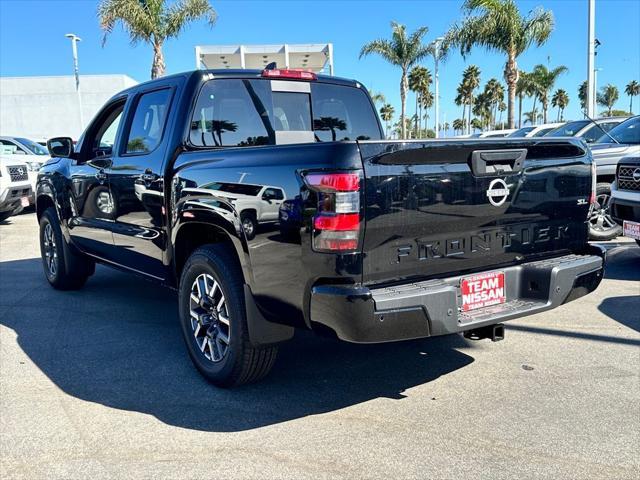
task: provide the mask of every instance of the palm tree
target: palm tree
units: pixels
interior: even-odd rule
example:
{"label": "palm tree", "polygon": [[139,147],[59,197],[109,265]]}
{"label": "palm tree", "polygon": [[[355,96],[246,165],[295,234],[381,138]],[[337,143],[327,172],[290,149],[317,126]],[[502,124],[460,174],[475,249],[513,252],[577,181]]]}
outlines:
{"label": "palm tree", "polygon": [[540,46],[548,40],[554,27],[554,20],[551,12],[538,8],[529,13],[526,17],[522,16],[515,0],[465,0],[463,10],[467,15],[460,23],[453,26],[446,36],[449,44],[459,46],[462,54],[467,55],[471,50],[473,46],[481,46],[487,49],[505,54],[507,58],[504,71],[504,76],[508,89],[508,128],[514,128],[515,97],[519,71],[518,72],[517,58],[532,45]]}
{"label": "palm tree", "polygon": [[429,52],[428,46],[423,45],[422,40],[428,29],[427,27],[421,27],[411,34],[407,36],[406,27],[396,22],[391,22],[392,36],[390,40],[384,39],[380,39],[372,41],[364,45],[360,52],[360,58],[374,53],[379,55],[390,63],[401,68],[400,97],[401,95],[401,122],[400,126],[402,138],[406,138],[406,97],[408,86],[408,72],[411,67],[425,57]]}
{"label": "palm tree", "polygon": [[581,109],[585,111],[587,110],[587,81],[583,81],[579,87],[578,93],[578,97],[580,101]]}
{"label": "palm tree", "polygon": [[522,105],[524,96],[531,97],[535,95],[535,86],[531,74],[520,70],[518,80],[516,86],[516,93],[518,97],[519,104],[518,109],[518,128],[522,128],[522,115],[523,117]]}
{"label": "palm tree", "polygon": [[562,121],[564,120],[563,116],[565,108],[569,105],[569,97],[566,91],[562,89],[558,89],[554,94],[552,98],[552,106],[558,108],[557,121]]}
{"label": "palm tree", "polygon": [[640,95],[640,83],[634,80],[627,84],[625,88],[625,92],[630,98],[630,102],[629,113],[633,116],[633,97],[639,95]]}
{"label": "palm tree", "polygon": [[465,102],[468,107],[468,122],[467,122],[469,134],[471,131],[471,116],[474,100],[475,90],[480,86],[480,69],[475,65],[470,65],[463,73],[463,78],[459,88],[462,93]]}
{"label": "palm tree", "polygon": [[497,79],[493,78],[486,83],[484,91],[490,106],[490,124],[494,124],[497,116],[497,112],[499,104],[504,101],[504,88]]}
{"label": "palm tree", "polygon": [[375,107],[379,103],[383,105],[386,103],[386,99],[383,93],[379,92],[374,92],[370,90],[369,89],[369,94],[373,103]]}
{"label": "palm tree", "polygon": [[424,112],[423,117],[425,120],[425,130],[427,127],[427,122],[429,118],[428,110],[434,106],[434,102],[435,98],[434,94],[428,90],[422,92],[420,99],[421,113],[424,107]]}
{"label": "palm tree", "polygon": [[531,110],[533,111],[526,112],[524,113],[525,119],[525,125],[527,122],[531,125],[533,125],[538,122],[537,121],[541,119],[542,115],[537,112],[536,110]]}
{"label": "palm tree", "polygon": [[547,117],[549,98],[549,92],[553,87],[558,77],[563,73],[567,72],[569,70],[564,66],[559,66],[551,70],[549,70],[543,63],[535,66],[532,72],[533,81],[537,90],[537,94],[542,104],[543,116],[543,123],[547,123]]}
{"label": "palm tree", "polygon": [[463,118],[458,118],[453,121],[452,125],[455,133],[459,132],[462,134],[462,133],[466,128],[466,120],[463,116]]}
{"label": "palm tree", "polygon": [[617,87],[613,85],[609,84],[601,88],[601,93],[598,93],[597,98],[597,102],[598,104],[607,108],[606,116],[611,116],[612,108],[619,98],[619,91]]}
{"label": "palm tree", "polygon": [[418,133],[421,129],[422,107],[423,102],[421,101],[421,97],[428,91],[432,81],[431,73],[428,69],[422,66],[414,66],[409,73],[408,80],[409,89],[415,93],[416,99],[416,113],[418,121],[416,124],[416,138],[418,137]]}
{"label": "palm tree", "polygon": [[498,106],[498,110],[500,114],[498,124],[500,129],[504,129],[506,127],[505,126],[502,121],[502,113],[506,111],[507,110],[507,106],[505,102],[501,101]]}
{"label": "palm tree", "polygon": [[382,119],[385,123],[385,133],[387,137],[388,135],[390,126],[390,122],[392,121],[395,111],[392,105],[387,103],[380,108],[380,114]]}
{"label": "palm tree", "polygon": [[182,0],[171,5],[166,5],[165,0],[102,0],[98,7],[98,15],[101,27],[104,31],[103,47],[107,38],[117,24],[121,24],[129,35],[132,44],[136,44],[141,41],[153,45],[153,60],[150,78],[154,79],[165,74],[165,64],[162,48],[164,43],[167,39],[177,37],[187,24],[202,18],[206,19],[209,25],[213,26],[217,16],[215,11],[208,0]]}

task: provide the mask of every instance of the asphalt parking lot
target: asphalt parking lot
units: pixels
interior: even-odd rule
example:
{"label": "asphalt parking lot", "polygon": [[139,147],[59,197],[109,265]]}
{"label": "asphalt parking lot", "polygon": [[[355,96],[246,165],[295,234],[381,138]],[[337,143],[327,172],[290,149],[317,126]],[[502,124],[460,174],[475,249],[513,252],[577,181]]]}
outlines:
{"label": "asphalt parking lot", "polygon": [[284,347],[272,373],[264,382],[232,390],[219,390],[204,381],[190,363],[179,332],[174,293],[129,275],[100,267],[82,291],[58,293],[49,287],[41,271],[35,213],[14,216],[0,226],[0,477],[5,478],[375,478],[572,478],[640,479],[640,247],[624,239],[609,243],[609,263],[605,280],[594,294],[550,312],[508,323],[505,342],[471,342],[455,336],[376,346],[357,346],[302,333]]}

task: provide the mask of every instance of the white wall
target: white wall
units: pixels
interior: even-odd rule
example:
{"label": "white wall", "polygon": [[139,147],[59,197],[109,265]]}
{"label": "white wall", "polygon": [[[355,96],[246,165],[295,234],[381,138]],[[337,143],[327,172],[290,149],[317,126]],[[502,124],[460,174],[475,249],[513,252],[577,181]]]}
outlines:
{"label": "white wall", "polygon": [[118,92],[136,84],[135,80],[125,75],[80,75],[80,87],[84,125],[80,125],[79,103],[73,76],[29,77],[0,77],[0,135],[16,135],[38,140],[59,136],[71,136],[74,140],[79,137],[83,129],[108,99]]}

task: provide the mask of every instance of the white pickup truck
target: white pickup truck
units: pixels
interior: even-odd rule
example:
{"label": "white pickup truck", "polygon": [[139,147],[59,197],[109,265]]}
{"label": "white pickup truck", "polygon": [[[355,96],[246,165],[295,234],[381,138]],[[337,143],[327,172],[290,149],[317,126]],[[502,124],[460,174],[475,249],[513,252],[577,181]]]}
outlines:
{"label": "white pickup truck", "polygon": [[254,239],[258,225],[277,222],[279,217],[279,209],[285,198],[284,192],[282,188],[274,186],[227,182],[213,182],[202,186],[199,190],[213,190],[217,196],[221,196],[230,200],[240,214],[243,230],[248,239]]}
{"label": "white pickup truck", "polygon": [[28,169],[26,163],[13,158],[0,155],[0,223],[9,217],[19,213],[26,207],[30,205],[30,198],[33,197],[33,192],[29,178]]}

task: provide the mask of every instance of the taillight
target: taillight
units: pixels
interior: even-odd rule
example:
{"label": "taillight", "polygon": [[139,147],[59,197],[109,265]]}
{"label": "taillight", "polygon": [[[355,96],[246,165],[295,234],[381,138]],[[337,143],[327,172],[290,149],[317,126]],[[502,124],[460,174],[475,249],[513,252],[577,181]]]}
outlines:
{"label": "taillight", "polygon": [[592,205],[596,204],[597,179],[597,172],[595,160],[592,159],[591,166],[591,178],[592,180],[591,189],[590,204]]}
{"label": "taillight", "polygon": [[313,219],[313,249],[317,251],[330,252],[346,252],[358,249],[361,226],[360,209],[360,193],[361,175],[357,172],[347,172],[345,173],[313,173],[306,176],[305,181],[309,188],[317,193],[318,202],[317,207],[317,213]]}
{"label": "taillight", "polygon": [[283,78],[303,80],[308,80],[310,81],[317,80],[317,75],[313,72],[305,70],[291,69],[266,69],[262,71],[262,77],[279,78]]}

